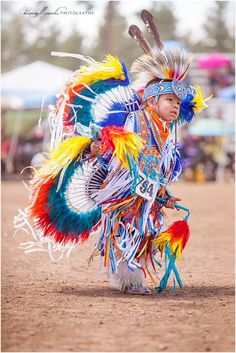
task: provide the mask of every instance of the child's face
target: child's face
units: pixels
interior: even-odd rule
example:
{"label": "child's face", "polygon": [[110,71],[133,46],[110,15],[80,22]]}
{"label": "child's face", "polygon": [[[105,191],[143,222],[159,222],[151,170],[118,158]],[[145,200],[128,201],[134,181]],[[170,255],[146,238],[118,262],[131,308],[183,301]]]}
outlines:
{"label": "child's face", "polygon": [[173,93],[170,93],[166,94],[160,95],[157,103],[156,110],[159,117],[163,120],[167,122],[171,122],[177,120],[179,113],[181,100],[174,94]]}

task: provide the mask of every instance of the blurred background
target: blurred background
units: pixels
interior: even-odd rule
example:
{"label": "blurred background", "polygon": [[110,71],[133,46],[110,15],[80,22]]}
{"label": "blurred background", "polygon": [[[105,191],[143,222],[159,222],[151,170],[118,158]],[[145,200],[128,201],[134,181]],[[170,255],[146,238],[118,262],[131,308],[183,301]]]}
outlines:
{"label": "blurred background", "polygon": [[51,51],[78,53],[101,60],[109,53],[117,56],[125,61],[129,69],[132,63],[142,52],[127,33],[131,24],[138,24],[150,40],[139,15],[144,7],[153,14],[166,48],[182,47],[193,54],[193,62],[187,79],[190,84],[200,84],[205,94],[215,96],[209,102],[209,109],[199,115],[191,125],[181,128],[179,135],[179,142],[184,165],[182,180],[201,183],[210,181],[223,182],[233,182],[235,161],[234,157],[235,99],[235,41],[234,37],[235,11],[235,1],[146,1],[144,6],[143,1],[39,1],[35,2],[13,1],[1,1],[2,41],[2,72],[1,157],[2,179],[17,178],[24,167],[37,163],[40,153],[47,151],[50,134],[47,117],[48,113],[48,105],[56,103],[56,96],[62,89],[64,83],[72,71],[77,69],[81,63],[77,59],[52,57]]}

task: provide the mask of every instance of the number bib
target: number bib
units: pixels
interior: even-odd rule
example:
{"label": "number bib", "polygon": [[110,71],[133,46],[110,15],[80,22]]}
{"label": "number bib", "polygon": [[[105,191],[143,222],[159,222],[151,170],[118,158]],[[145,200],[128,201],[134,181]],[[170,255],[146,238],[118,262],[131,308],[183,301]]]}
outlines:
{"label": "number bib", "polygon": [[159,185],[158,181],[152,179],[146,175],[139,169],[138,172],[139,176],[139,180],[136,185],[136,189],[135,192],[140,196],[150,201],[156,195]]}

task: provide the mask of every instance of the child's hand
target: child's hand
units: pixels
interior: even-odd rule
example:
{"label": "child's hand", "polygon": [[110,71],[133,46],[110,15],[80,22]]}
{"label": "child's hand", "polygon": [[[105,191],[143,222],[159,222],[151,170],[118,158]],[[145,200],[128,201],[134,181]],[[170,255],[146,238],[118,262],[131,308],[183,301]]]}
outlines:
{"label": "child's hand", "polygon": [[[178,201],[181,201],[181,199],[173,197],[169,198],[168,198],[167,202],[163,205],[167,208],[171,208],[173,209],[175,208],[174,204]],[[177,210],[179,210],[178,207]]]}
{"label": "child's hand", "polygon": [[91,153],[96,156],[100,154],[101,152],[101,144],[97,141],[95,141],[91,143],[90,148]]}

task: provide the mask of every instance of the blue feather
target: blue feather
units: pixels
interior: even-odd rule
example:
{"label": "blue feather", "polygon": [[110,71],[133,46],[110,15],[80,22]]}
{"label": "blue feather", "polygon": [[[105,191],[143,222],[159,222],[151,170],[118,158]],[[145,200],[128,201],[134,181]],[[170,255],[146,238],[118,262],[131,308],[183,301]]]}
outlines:
{"label": "blue feather", "polygon": [[175,162],[173,170],[171,174],[170,181],[172,181],[177,178],[178,178],[182,171],[183,166],[182,161],[182,159],[179,151],[176,147],[175,149]]}
{"label": "blue feather", "polygon": [[[90,122],[93,122],[94,120],[92,113],[92,109],[93,103],[88,101],[81,97],[76,96],[73,100],[73,105],[75,105],[74,110],[70,107],[70,116],[72,117],[71,122],[74,124],[78,122],[80,122],[82,125],[89,126]],[[112,80],[102,80],[90,85],[91,90],[95,92],[95,93],[91,92],[90,90],[86,88],[82,89],[79,93],[80,95],[93,99],[94,101],[98,94],[101,94],[112,89],[112,88],[117,87],[117,80],[110,79]],[[78,106],[82,106],[82,108],[80,107],[75,107]]]}
{"label": "blue feather", "polygon": [[54,183],[50,188],[49,197],[47,202],[48,214],[50,220],[57,230],[64,233],[69,233],[69,236],[78,236],[84,231],[90,232],[93,226],[95,226],[99,221],[101,217],[101,207],[96,207],[90,212],[80,213],[80,214],[74,211],[69,208],[64,195],[67,189],[68,184],[71,178],[77,169],[81,165],[78,161],[77,163],[71,162],[67,169],[63,178],[63,181],[59,192],[56,191],[60,173],[57,177]]}
{"label": "blue feather", "polygon": [[[81,90],[78,94],[93,99],[97,98],[97,95],[105,93],[118,86],[128,86],[130,83],[126,66],[124,62],[122,62],[123,71],[125,76],[125,80],[110,79],[104,80],[100,80],[94,83],[89,86],[94,93],[85,87],[85,88]],[[72,117],[70,121],[74,124],[78,122],[88,127],[90,123],[94,121],[92,113],[92,109],[93,103],[81,97],[75,96],[72,103],[75,107],[70,109],[70,116]],[[75,106],[83,106],[81,107],[77,107]]]}
{"label": "blue feather", "polygon": [[130,80],[128,75],[128,71],[126,65],[124,61],[121,61],[122,66],[125,77],[125,80],[121,81],[123,82],[123,86],[128,86],[130,84]]}
{"label": "blue feather", "polygon": [[[127,117],[127,115],[130,113],[126,109],[125,103],[118,102],[114,102],[109,109],[109,113],[108,117],[105,117],[103,121],[97,122],[97,126],[98,125],[102,127],[109,126],[123,126]],[[113,114],[113,111],[120,111],[118,112],[114,112]]]}
{"label": "blue feather", "polygon": [[194,114],[193,108],[195,107],[195,103],[191,102],[194,97],[191,93],[188,93],[186,98],[183,100],[182,101],[180,107],[180,112],[178,120],[179,123],[186,123],[184,122],[190,123],[193,118]]}

